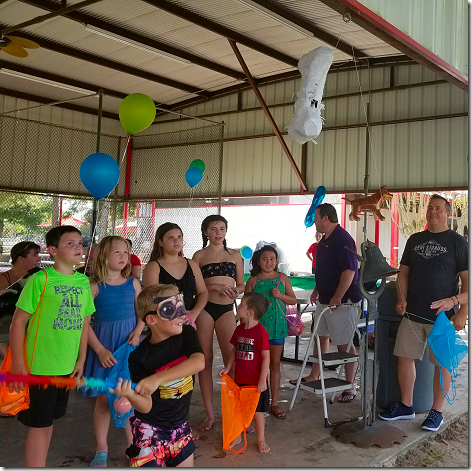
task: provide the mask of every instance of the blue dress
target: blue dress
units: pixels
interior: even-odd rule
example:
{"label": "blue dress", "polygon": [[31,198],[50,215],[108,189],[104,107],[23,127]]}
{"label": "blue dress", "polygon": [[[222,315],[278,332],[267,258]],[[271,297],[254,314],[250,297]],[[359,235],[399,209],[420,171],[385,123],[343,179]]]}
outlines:
{"label": "blue dress", "polygon": [[[110,285],[103,282],[98,285],[99,291],[94,301],[96,311],[95,314],[95,321],[92,326],[93,331],[104,347],[113,353],[121,346],[126,343],[129,335],[136,326],[136,318],[134,301],[135,295],[135,289],[133,285],[134,278],[132,275],[126,282],[120,285]],[[104,368],[101,364],[98,356],[89,345],[84,368],[84,376],[104,379],[111,368]],[[96,390],[88,390],[82,390],[82,395],[92,397],[99,395]]]}

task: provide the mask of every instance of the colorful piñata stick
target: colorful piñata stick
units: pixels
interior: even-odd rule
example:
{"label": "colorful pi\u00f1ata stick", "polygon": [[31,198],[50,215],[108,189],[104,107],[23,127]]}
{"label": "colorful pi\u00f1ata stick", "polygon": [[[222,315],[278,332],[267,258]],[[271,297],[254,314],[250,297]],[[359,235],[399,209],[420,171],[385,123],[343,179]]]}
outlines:
{"label": "colorful pi\u00f1ata stick", "polygon": [[[27,375],[6,373],[0,373],[0,384],[17,382],[26,384],[30,386],[47,386],[52,385],[57,387],[95,389],[106,392],[110,388],[115,388],[117,384],[113,379],[87,378],[84,377],[80,378],[72,377],[68,378],[55,376],[40,376],[28,374]],[[136,383],[131,384],[132,389],[135,389]]]}

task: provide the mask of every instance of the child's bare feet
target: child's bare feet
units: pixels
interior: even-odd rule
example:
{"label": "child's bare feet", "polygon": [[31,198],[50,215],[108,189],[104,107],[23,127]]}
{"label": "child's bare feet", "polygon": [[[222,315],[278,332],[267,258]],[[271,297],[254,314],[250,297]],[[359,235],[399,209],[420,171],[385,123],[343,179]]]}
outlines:
{"label": "child's bare feet", "polygon": [[214,419],[210,419],[207,417],[205,421],[197,427],[201,431],[208,431],[212,429],[213,425]]}
{"label": "child's bare feet", "polygon": [[249,427],[247,427],[246,432],[246,433],[250,434],[254,434],[256,431],[255,427],[253,425],[249,425]]}
{"label": "child's bare feet", "polygon": [[234,439],[232,443],[231,441],[230,448],[232,448],[237,445],[241,443],[242,439],[241,435],[240,435]]}
{"label": "child's bare feet", "polygon": [[258,448],[260,453],[268,453],[270,450],[270,448],[265,441],[258,441]]}

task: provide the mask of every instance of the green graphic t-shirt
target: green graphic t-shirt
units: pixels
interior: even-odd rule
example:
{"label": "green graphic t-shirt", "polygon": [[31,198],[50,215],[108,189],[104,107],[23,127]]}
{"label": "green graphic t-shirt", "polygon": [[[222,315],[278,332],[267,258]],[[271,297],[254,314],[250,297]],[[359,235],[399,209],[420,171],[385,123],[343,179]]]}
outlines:
{"label": "green graphic t-shirt", "polygon": [[[36,331],[39,313],[36,316],[26,343],[26,359],[28,368],[31,362],[31,357],[34,347],[34,353],[31,374],[42,375],[67,375],[72,372],[76,364],[83,325],[83,319],[95,311],[88,277],[75,271],[73,275],[62,275],[52,267],[47,269],[47,281],[39,323],[39,327],[36,335]],[[40,271],[30,277],[25,286],[16,305],[19,308],[33,315],[37,307],[46,279],[45,273]]]}

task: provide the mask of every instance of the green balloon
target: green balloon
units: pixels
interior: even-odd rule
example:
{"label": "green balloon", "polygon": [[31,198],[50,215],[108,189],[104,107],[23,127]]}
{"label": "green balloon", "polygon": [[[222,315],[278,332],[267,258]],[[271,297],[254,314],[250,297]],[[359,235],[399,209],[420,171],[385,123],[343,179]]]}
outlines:
{"label": "green balloon", "polygon": [[194,167],[196,167],[198,168],[202,171],[202,175],[204,173],[205,169],[205,163],[200,159],[194,159],[189,166],[189,168]]}
{"label": "green balloon", "polygon": [[127,134],[135,134],[149,127],[154,121],[156,113],[156,108],[154,103],[147,95],[139,93],[134,93],[124,98],[119,107],[119,118],[122,125]]}

